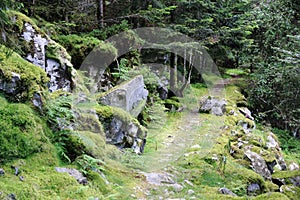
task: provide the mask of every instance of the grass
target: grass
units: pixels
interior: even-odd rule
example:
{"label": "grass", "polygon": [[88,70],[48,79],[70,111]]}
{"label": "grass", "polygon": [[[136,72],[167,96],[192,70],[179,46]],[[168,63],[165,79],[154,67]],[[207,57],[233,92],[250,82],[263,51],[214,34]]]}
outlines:
{"label": "grass", "polygon": [[226,75],[233,76],[241,76],[248,75],[248,71],[247,73],[244,69],[240,69],[236,68],[234,69],[226,69],[224,74]]}

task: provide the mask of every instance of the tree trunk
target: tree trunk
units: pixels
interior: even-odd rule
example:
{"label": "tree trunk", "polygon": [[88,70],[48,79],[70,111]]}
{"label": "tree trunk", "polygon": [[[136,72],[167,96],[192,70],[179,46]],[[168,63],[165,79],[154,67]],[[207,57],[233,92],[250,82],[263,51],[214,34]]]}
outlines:
{"label": "tree trunk", "polygon": [[98,3],[98,11],[99,9],[98,14],[98,19],[99,27],[102,28],[104,27],[104,2],[103,0],[99,0]]}
{"label": "tree trunk", "polygon": [[171,53],[170,60],[170,88],[174,93],[177,87],[177,55],[173,53]]}

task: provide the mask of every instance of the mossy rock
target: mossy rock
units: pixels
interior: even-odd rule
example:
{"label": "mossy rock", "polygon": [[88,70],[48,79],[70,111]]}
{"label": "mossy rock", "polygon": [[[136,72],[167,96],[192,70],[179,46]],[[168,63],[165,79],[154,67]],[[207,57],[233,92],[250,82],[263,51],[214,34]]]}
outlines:
{"label": "mossy rock", "polygon": [[1,101],[0,110],[0,162],[7,162],[7,161],[19,158],[25,158],[32,154],[44,151],[49,143],[47,136],[50,136],[52,133],[47,127],[45,123],[36,115],[30,107],[24,104],[12,104],[5,101],[3,97],[0,97]]}
{"label": "mossy rock", "polygon": [[100,121],[105,121],[109,120],[109,121],[114,117],[116,117],[123,121],[123,122],[128,123],[132,122],[135,124],[140,126],[138,120],[134,118],[127,112],[120,108],[110,106],[106,106],[100,105],[101,106],[97,106],[95,109],[100,119]]}
{"label": "mossy rock", "polygon": [[113,159],[117,159],[120,153],[120,152],[116,147],[112,145],[106,144],[105,136],[91,132],[87,131],[77,131],[78,137],[82,140],[80,141],[84,144],[86,151],[86,152],[88,155],[92,155],[93,157],[101,159],[108,158]]}
{"label": "mossy rock", "polygon": [[30,100],[33,96],[34,93],[38,93],[41,91],[45,91],[47,87],[48,78],[46,73],[39,67],[34,65],[27,61],[22,58],[21,56],[14,52],[8,57],[4,52],[10,50],[3,46],[0,46],[0,60],[2,60],[0,63],[0,81],[9,84],[11,83],[13,73],[20,75],[20,81],[17,86],[15,93],[11,94],[7,96],[10,100],[17,101],[23,101]]}
{"label": "mossy rock", "polygon": [[266,191],[269,192],[274,192],[279,191],[279,186],[275,184],[270,181],[266,181]]}
{"label": "mossy rock", "polygon": [[300,170],[294,170],[292,171],[277,171],[271,176],[274,178],[282,178],[284,179],[293,177],[300,176]]}
{"label": "mossy rock", "polygon": [[277,192],[269,192],[271,193],[266,193],[258,196],[252,199],[255,200],[289,200],[289,198],[285,195],[281,193]]}
{"label": "mossy rock", "polygon": [[300,195],[300,188],[292,185],[282,185],[280,189],[282,190],[284,195],[286,195],[289,199],[294,200],[298,200]]}
{"label": "mossy rock", "polygon": [[175,110],[179,109],[182,105],[182,104],[172,99],[166,99],[164,102],[165,107],[169,109],[170,110],[175,109]]}
{"label": "mossy rock", "polygon": [[[14,18],[13,21],[14,23],[18,28],[20,34],[23,30],[24,26],[24,25],[26,22],[32,25],[37,31],[42,32],[38,27],[34,21],[27,16],[21,13],[16,11],[11,10],[7,12],[9,13],[8,14],[13,18]],[[45,36],[44,34],[43,36]]]}

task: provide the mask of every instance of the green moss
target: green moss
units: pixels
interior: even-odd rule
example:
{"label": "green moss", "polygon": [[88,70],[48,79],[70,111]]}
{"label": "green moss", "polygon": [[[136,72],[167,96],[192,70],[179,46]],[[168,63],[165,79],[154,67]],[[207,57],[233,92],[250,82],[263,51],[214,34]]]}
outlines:
{"label": "green moss", "polygon": [[[37,30],[37,31],[42,33],[43,32],[39,29],[34,21],[25,15],[21,13],[16,11],[11,10],[7,12],[9,13],[8,14],[13,17],[14,15],[16,18],[15,25],[18,27],[19,31],[20,34],[23,31],[24,25],[26,22],[32,25],[35,30]],[[44,33],[43,34],[44,36]]]}
{"label": "green moss", "polygon": [[113,118],[113,117],[117,117],[118,118],[126,123],[128,123],[132,122],[136,124],[139,124],[137,120],[134,118],[127,112],[120,108],[109,106],[103,106],[101,105],[96,107],[96,111],[100,118],[104,119],[109,119],[109,120]]}
{"label": "green moss", "polygon": [[170,99],[166,99],[164,102],[166,108],[170,109],[171,110],[173,108],[177,109],[176,110],[182,106],[182,104],[174,100]]}
{"label": "green moss", "polygon": [[240,69],[227,69],[225,72],[225,74],[232,76],[238,76],[247,75],[248,73],[244,71],[246,70]]}
{"label": "green moss", "polygon": [[14,96],[8,97],[12,100],[19,101],[25,101],[31,98],[35,92],[39,92],[45,90],[46,90],[46,85],[49,80],[46,73],[39,67],[32,64],[25,60],[19,55],[13,52],[8,58],[4,52],[8,50],[5,46],[0,46],[0,60],[2,60],[0,63],[0,78],[8,82],[10,82],[12,76],[12,72],[19,74],[21,79],[21,85],[18,85],[20,92]]}
{"label": "green moss", "polygon": [[289,178],[293,177],[300,176],[300,170],[296,170],[292,171],[277,171],[271,176],[274,178]]}
{"label": "green moss", "polygon": [[270,181],[266,181],[266,191],[268,192],[272,192],[279,191],[279,186],[275,184]]}
{"label": "green moss", "polygon": [[57,43],[52,40],[51,40],[46,47],[46,57],[50,59],[56,60],[57,61],[62,65],[72,66],[70,60],[71,62],[71,56],[69,55],[64,47]]}
{"label": "green moss", "polygon": [[289,198],[285,195],[281,193],[277,192],[269,192],[271,193],[266,193],[258,196],[252,199],[255,200],[272,200],[270,199],[275,200],[289,200]]}
{"label": "green moss", "polygon": [[242,94],[240,91],[240,89],[236,86],[234,86],[230,85],[232,86],[228,86],[225,88],[226,94],[226,99],[228,99],[232,101],[235,106],[237,104],[235,103],[242,101],[246,101],[246,99]]}
{"label": "green moss", "polygon": [[78,67],[80,66],[86,57],[87,56],[95,49],[93,48],[100,48],[97,50],[101,50],[102,53],[107,54],[112,54],[110,55],[115,56],[117,55],[117,51],[111,44],[102,42],[96,38],[88,36],[83,36],[75,35],[71,34],[73,35],[60,35],[55,38],[59,43],[63,45],[70,54],[72,57],[72,63]]}
{"label": "green moss", "polygon": [[101,158],[99,159],[107,158],[114,159],[118,158],[119,151],[116,147],[112,145],[106,144],[105,137],[106,136],[102,135],[87,131],[78,131],[77,133],[79,138],[80,138],[84,145],[87,151],[87,154],[94,156],[96,158]]}
{"label": "green moss", "polygon": [[46,148],[49,141],[45,135],[50,131],[46,127],[43,121],[39,119],[31,109],[30,107],[24,104],[14,104],[6,103],[2,96],[1,98],[0,96],[2,104],[0,106],[0,144],[1,142],[0,151],[0,162],[6,162],[13,159],[20,158],[25,158],[30,155],[34,153],[41,152]]}
{"label": "green moss", "polygon": [[294,200],[298,200],[300,195],[300,188],[295,186],[289,185],[283,185],[281,189],[283,190],[283,194],[287,196],[289,199]]}

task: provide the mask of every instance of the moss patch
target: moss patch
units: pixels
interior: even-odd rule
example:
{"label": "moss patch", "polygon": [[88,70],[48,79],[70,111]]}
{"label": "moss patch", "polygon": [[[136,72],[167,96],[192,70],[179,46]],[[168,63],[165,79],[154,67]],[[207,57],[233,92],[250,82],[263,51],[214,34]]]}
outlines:
{"label": "moss patch", "polygon": [[44,151],[49,143],[49,141],[45,135],[49,135],[50,130],[46,126],[44,122],[33,112],[29,106],[22,104],[12,104],[8,103],[0,96],[1,101],[0,110],[0,144],[1,142],[0,151],[0,162],[4,162],[18,158],[25,158],[31,154]]}

